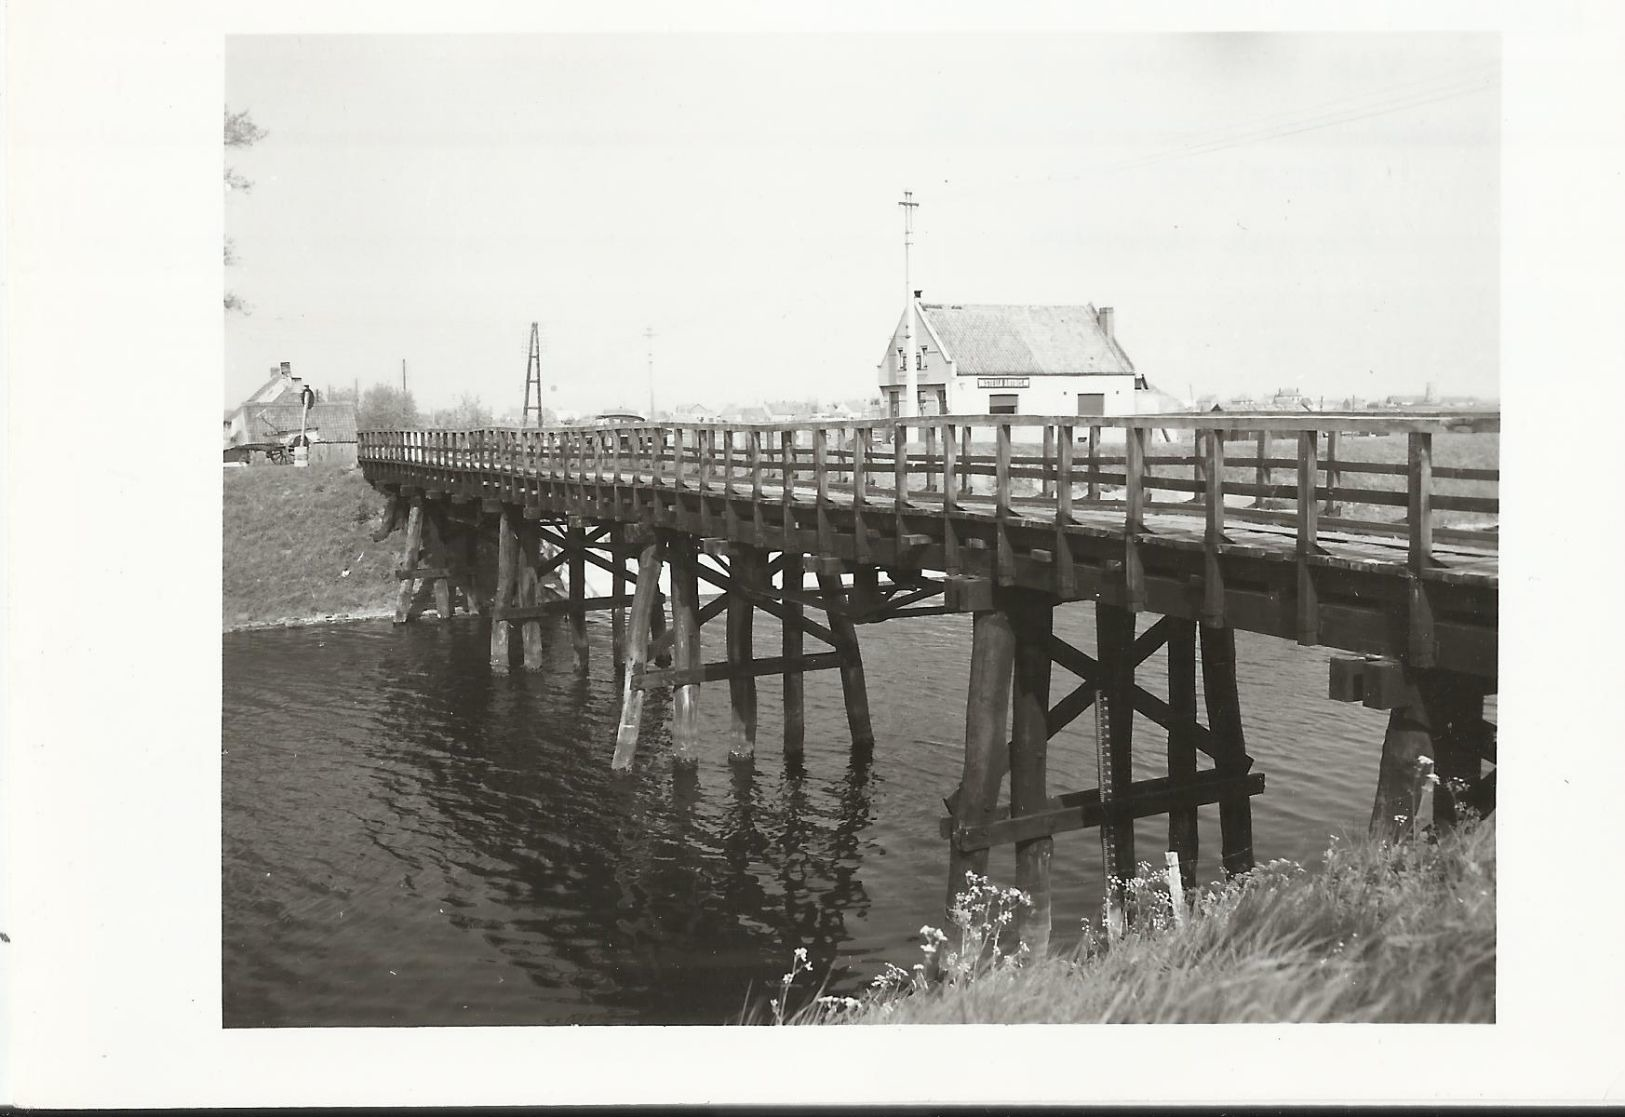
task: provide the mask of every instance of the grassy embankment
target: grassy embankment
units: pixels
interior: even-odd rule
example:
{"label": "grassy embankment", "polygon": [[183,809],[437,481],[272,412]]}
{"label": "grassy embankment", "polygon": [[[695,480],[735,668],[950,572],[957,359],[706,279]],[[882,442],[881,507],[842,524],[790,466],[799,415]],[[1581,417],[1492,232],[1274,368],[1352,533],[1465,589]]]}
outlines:
{"label": "grassy embankment", "polygon": [[[1172,925],[1168,894],[1143,880],[1130,885],[1130,906],[1140,910],[1127,935],[1106,947],[1097,931],[1088,931],[1077,951],[1022,966],[998,957],[973,968],[947,956],[939,983],[896,968],[863,998],[825,999],[791,1018],[797,1023],[933,1023],[1494,1022],[1496,950],[1496,864],[1494,824],[1483,822],[1431,843],[1333,843],[1323,868],[1313,872],[1278,861],[1202,894],[1182,927]],[[972,924],[999,930],[996,905],[973,913]],[[1012,924],[1002,928],[1003,949],[1009,950]]]}
{"label": "grassy embankment", "polygon": [[379,545],[369,539],[383,509],[383,497],[366,484],[360,472],[320,466],[304,468],[266,466],[225,470],[223,481],[223,627],[227,629],[331,617],[389,615],[399,585],[393,574],[399,555],[399,535]]}

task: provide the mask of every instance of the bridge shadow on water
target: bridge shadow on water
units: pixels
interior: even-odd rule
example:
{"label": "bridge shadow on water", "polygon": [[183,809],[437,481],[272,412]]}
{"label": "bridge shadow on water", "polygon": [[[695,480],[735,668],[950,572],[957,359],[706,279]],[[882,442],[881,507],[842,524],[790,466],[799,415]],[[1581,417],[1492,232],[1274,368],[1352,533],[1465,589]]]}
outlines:
{"label": "bridge shadow on water", "polygon": [[591,672],[578,675],[564,625],[547,629],[547,662],[540,672],[491,670],[485,625],[460,621],[395,630],[331,629],[298,633],[238,634],[227,643],[223,826],[225,833],[225,1021],[230,1026],[403,1024],[726,1023],[775,992],[795,946],[807,946],[817,974],[855,981],[837,957],[872,904],[862,874],[876,782],[871,756],[852,756],[846,740],[818,741],[810,718],[807,765],[785,759],[766,717],[755,763],[726,761],[725,708],[707,711],[712,740],[696,769],[673,769],[664,691],[647,696],[641,757],[629,774],[608,767],[619,709],[619,678],[608,667],[607,633],[594,629]]}

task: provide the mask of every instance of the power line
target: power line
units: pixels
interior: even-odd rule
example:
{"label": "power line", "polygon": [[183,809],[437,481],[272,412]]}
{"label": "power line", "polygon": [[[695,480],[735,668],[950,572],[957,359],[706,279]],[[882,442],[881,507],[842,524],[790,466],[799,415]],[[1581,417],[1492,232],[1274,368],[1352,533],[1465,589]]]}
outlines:
{"label": "power line", "polygon": [[1347,111],[1302,119],[1280,127],[1218,139],[1103,166],[1097,170],[1108,171],[1134,169],[1176,159],[1211,153],[1396,113],[1494,88],[1491,83],[1481,83],[1429,96],[1403,98],[1385,105],[1374,106],[1362,111]]}

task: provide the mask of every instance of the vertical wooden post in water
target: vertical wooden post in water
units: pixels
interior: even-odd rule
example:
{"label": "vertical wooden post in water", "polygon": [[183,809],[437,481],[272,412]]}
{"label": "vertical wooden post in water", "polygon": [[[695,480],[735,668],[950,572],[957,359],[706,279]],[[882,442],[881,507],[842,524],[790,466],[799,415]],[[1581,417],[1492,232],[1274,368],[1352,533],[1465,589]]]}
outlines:
{"label": "vertical wooden post in water", "polygon": [[[1195,781],[1198,765],[1196,659],[1196,622],[1168,616],[1167,654],[1170,719],[1168,731],[1167,769],[1170,781],[1175,787]],[[1199,847],[1197,808],[1191,806],[1173,808],[1168,815],[1168,849],[1177,855],[1184,888],[1195,888]]]}
{"label": "vertical wooden post in water", "polygon": [[577,671],[585,672],[589,665],[589,648],[586,627],[585,596],[585,532],[580,517],[571,516],[568,522],[566,533],[567,560],[569,576],[568,618]]}
{"label": "vertical wooden post in water", "polygon": [[[621,603],[626,593],[627,582],[625,565],[629,557],[626,545],[626,534],[624,526],[618,523],[610,528],[610,546],[613,569],[611,584],[611,593],[615,601],[611,612],[612,628],[612,661],[614,670],[621,670],[626,662],[626,609]],[[618,479],[620,471],[618,447],[615,470]]]}
{"label": "vertical wooden post in water", "polygon": [[829,627],[835,639],[836,650],[841,656],[840,673],[846,710],[854,752],[865,753],[873,747],[874,740],[867,698],[866,681],[855,627],[845,611],[846,597],[839,574],[818,574],[818,580],[826,606]]}
{"label": "vertical wooden post in water", "polygon": [[662,668],[670,667],[672,662],[671,646],[666,639],[668,630],[666,612],[666,594],[656,586],[651,618],[651,640],[658,650],[654,653],[653,658],[656,665]]}
{"label": "vertical wooden post in water", "polygon": [[451,550],[447,543],[449,527],[442,512],[438,511],[433,503],[426,503],[423,509],[423,534],[428,547],[431,564],[438,569],[438,576],[431,579],[437,617],[441,620],[449,619],[452,614],[451,584],[449,578],[449,570],[453,563]]}
{"label": "vertical wooden post in water", "polygon": [[[1227,775],[1244,775],[1253,763],[1246,753],[1238,689],[1234,629],[1203,623],[1200,629],[1202,671],[1209,725],[1215,752],[1215,769]],[[1221,857],[1225,873],[1232,875],[1249,871],[1253,865],[1251,802],[1247,792],[1243,791],[1220,800]]]}
{"label": "vertical wooden post in water", "polygon": [[698,728],[697,708],[699,687],[698,678],[701,667],[700,629],[698,617],[697,560],[693,536],[673,533],[668,544],[671,572],[674,645],[674,670],[687,674],[675,685],[673,699],[673,737],[676,763],[697,764]]}
{"label": "vertical wooden post in water", "polygon": [[946,908],[952,910],[958,895],[966,889],[966,872],[986,876],[989,850],[961,851],[957,837],[965,827],[986,825],[995,807],[1000,783],[1007,760],[1007,729],[1015,647],[1014,633],[1007,613],[996,610],[974,612],[971,657],[965,721],[965,749],[961,783],[952,801],[955,836],[950,845]]}
{"label": "vertical wooden post in water", "polygon": [[[514,535],[514,513],[508,504],[502,504],[497,523],[498,542],[497,553],[497,576],[492,599],[493,611],[499,611],[514,604],[516,580],[517,544]],[[492,666],[504,669],[508,668],[510,655],[510,626],[507,620],[494,619],[492,624],[490,655]]]}
{"label": "vertical wooden post in water", "polygon": [[[788,664],[800,658],[803,652],[803,633],[797,622],[804,616],[804,609],[799,600],[792,598],[792,594],[798,595],[804,586],[804,558],[799,552],[787,551],[782,552],[783,587],[785,595],[781,603],[785,614],[782,629],[782,656]],[[804,673],[798,669],[790,669],[783,674],[784,754],[786,758],[799,761],[803,753],[805,737],[804,704]]]}
{"label": "vertical wooden post in water", "polygon": [[[542,604],[544,596],[540,571],[542,552],[540,532],[533,522],[521,519],[514,524],[516,542],[518,587],[513,599],[519,606],[534,607]],[[543,667],[545,650],[541,619],[535,616],[526,618],[519,623],[523,662],[526,670],[539,670]]]}
{"label": "vertical wooden post in water", "polygon": [[644,692],[637,677],[646,665],[652,637],[652,622],[659,594],[658,583],[663,558],[663,542],[657,535],[645,540],[641,552],[631,615],[627,664],[623,679],[623,704],[612,768],[620,771],[630,767],[636,750],[640,728]]}
{"label": "vertical wooden post in water", "polygon": [[755,676],[749,673],[754,660],[753,627],[755,604],[745,591],[761,590],[766,566],[765,555],[758,548],[741,546],[736,552],[731,564],[732,580],[739,589],[728,594],[726,624],[726,656],[731,672],[729,680],[731,720],[729,760],[753,760],[757,728],[757,688]]}
{"label": "vertical wooden post in water", "polygon": [[415,595],[416,583],[415,573],[419,552],[422,545],[423,497],[415,493],[410,499],[403,544],[401,565],[405,575],[400,581],[394,618],[394,624],[405,624],[410,618],[410,607]]}
{"label": "vertical wooden post in water", "polygon": [[[1104,766],[1111,796],[1118,799],[1127,793],[1132,781],[1133,696],[1135,691],[1133,652],[1136,616],[1126,608],[1096,601],[1095,606],[1098,656],[1104,691],[1108,697],[1105,742],[1106,762]],[[1110,830],[1115,857],[1114,876],[1126,880],[1136,875],[1133,820],[1112,821],[1108,819],[1101,824]],[[1102,784],[1103,802],[1109,789]]]}
{"label": "vertical wooden post in water", "polygon": [[[1002,594],[1014,638],[1012,713],[1012,734],[1010,746],[1010,815],[1012,819],[1046,810],[1050,805],[1047,789],[1047,723],[1051,678],[1051,659],[1048,646],[1053,624],[1053,601],[1046,595],[1026,590],[1010,590]],[[1018,934],[1034,960],[1046,955],[1051,931],[1050,867],[1053,851],[1053,837],[1045,835],[1016,843],[1016,887],[1028,895],[1031,904],[1018,914]]]}

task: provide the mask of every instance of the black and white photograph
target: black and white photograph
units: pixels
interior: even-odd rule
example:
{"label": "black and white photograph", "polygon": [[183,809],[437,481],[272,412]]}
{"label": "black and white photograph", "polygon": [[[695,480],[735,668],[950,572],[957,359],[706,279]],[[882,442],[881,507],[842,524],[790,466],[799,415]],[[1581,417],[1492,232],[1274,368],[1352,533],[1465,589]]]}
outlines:
{"label": "black and white photograph", "polygon": [[[527,13],[215,14],[178,4],[149,27],[86,2],[107,24],[30,11],[8,37],[7,250],[7,803],[3,1062],[22,1105],[514,1104],[524,1102],[1101,1102],[1601,1100],[1621,1090],[1594,1023],[1618,995],[1606,812],[1577,804],[1621,774],[1607,717],[1615,521],[1606,492],[1619,384],[1590,335],[1618,316],[1620,216],[1621,122],[1588,90],[1617,89],[1618,17],[1580,3],[1555,26],[1419,12],[1340,23],[901,16],[608,18]],[[28,91],[61,87],[44,44],[67,45],[101,92],[43,112]],[[137,73],[148,124],[116,123]]]}
{"label": "black and white photograph", "polygon": [[222,796],[223,1020],[229,1026],[988,1022],[1492,1022],[1495,1017],[1495,798],[1499,504],[1499,49],[1496,35],[1277,34],[1023,36],[236,36],[226,44],[226,368]]}

